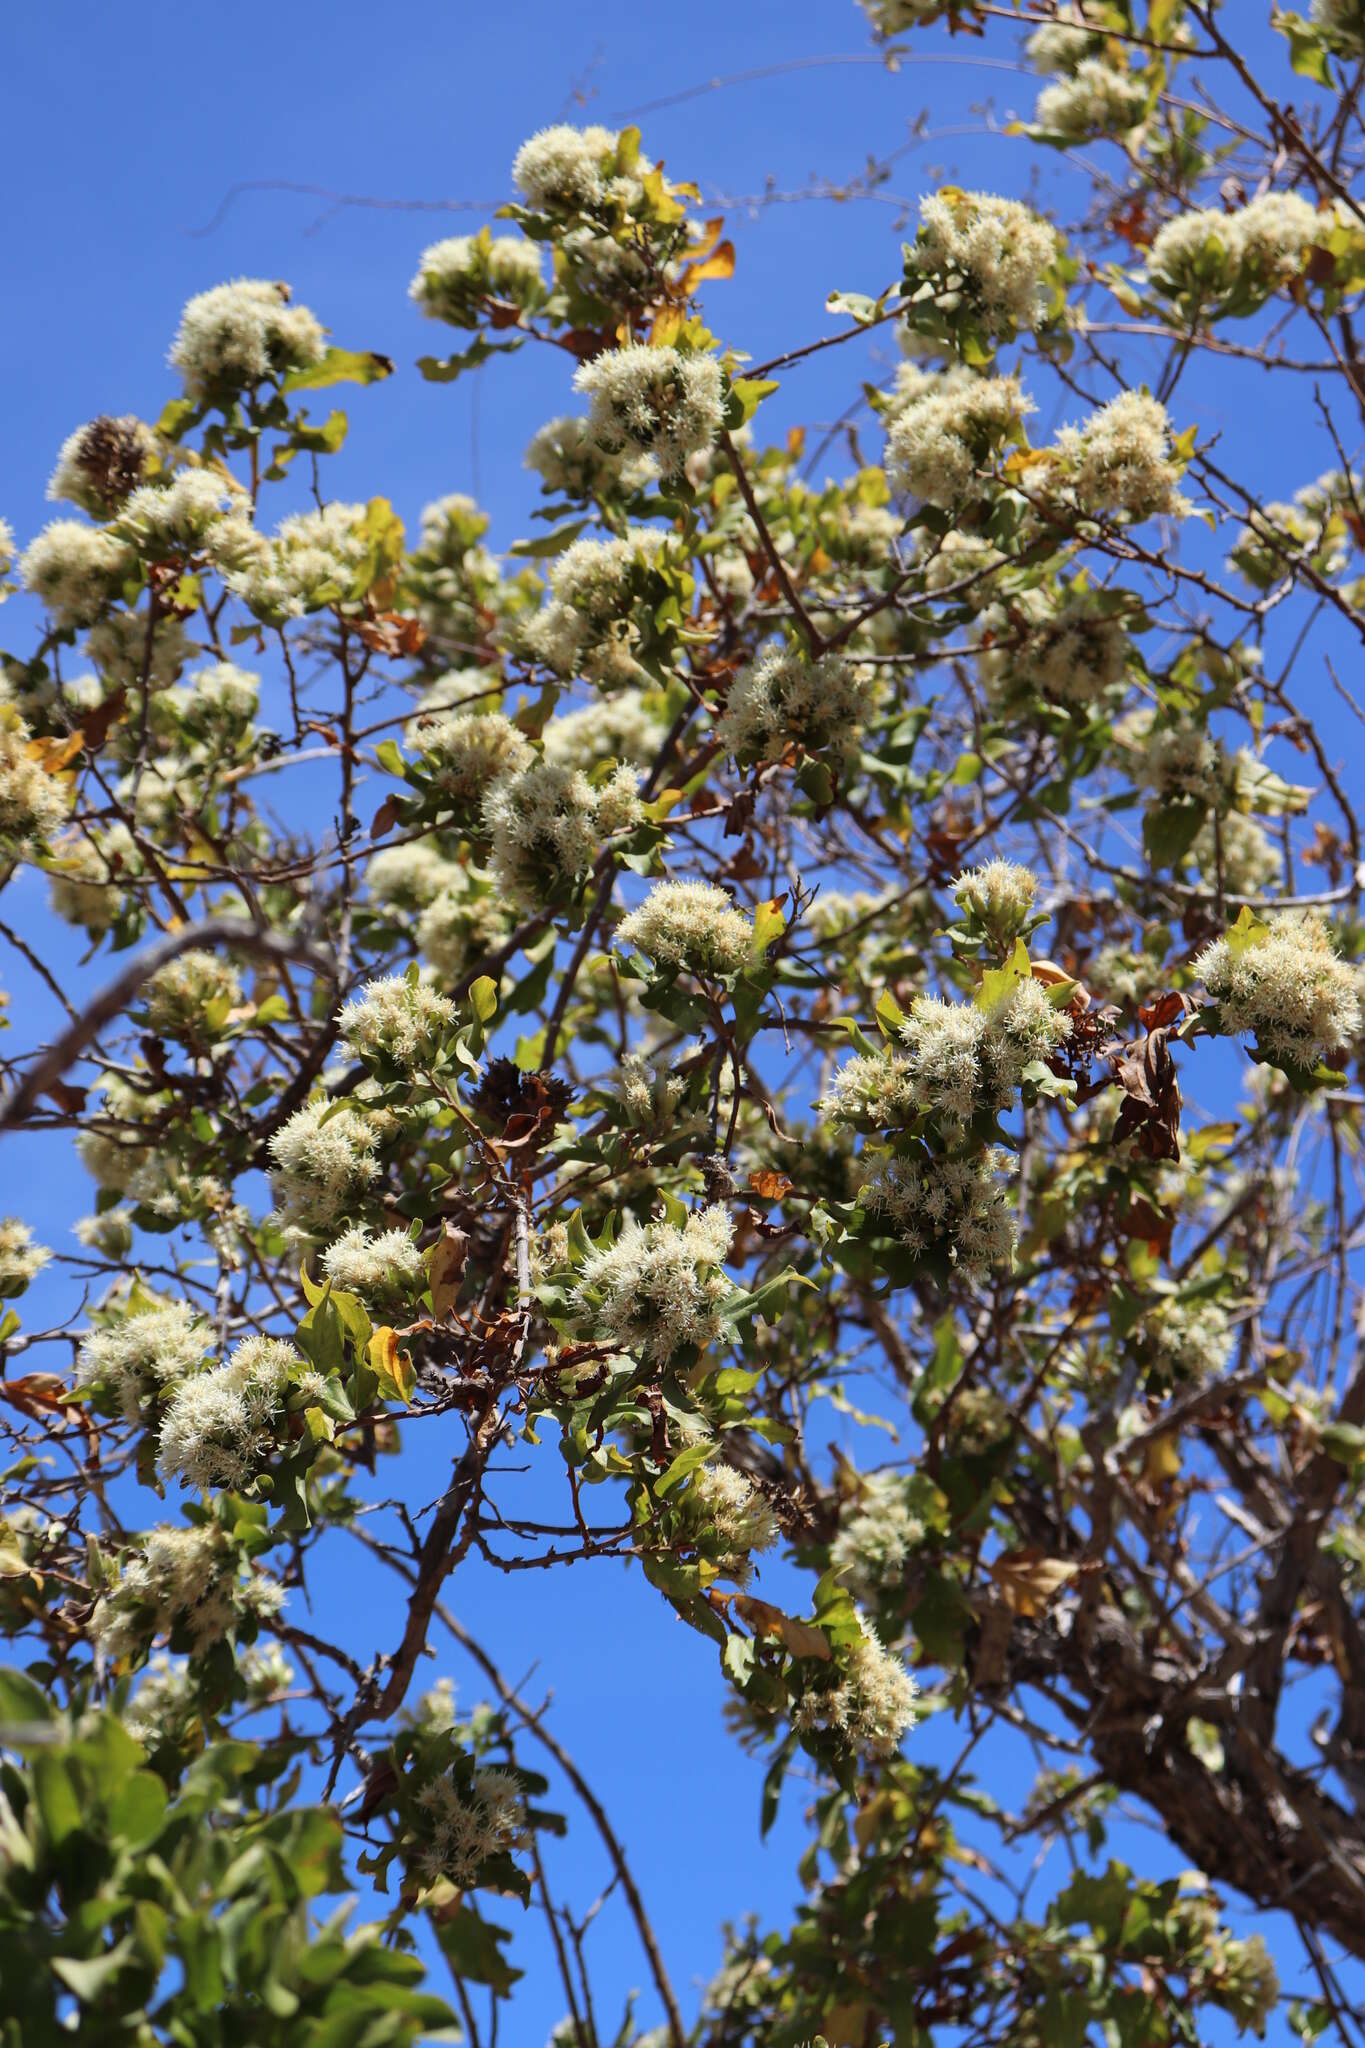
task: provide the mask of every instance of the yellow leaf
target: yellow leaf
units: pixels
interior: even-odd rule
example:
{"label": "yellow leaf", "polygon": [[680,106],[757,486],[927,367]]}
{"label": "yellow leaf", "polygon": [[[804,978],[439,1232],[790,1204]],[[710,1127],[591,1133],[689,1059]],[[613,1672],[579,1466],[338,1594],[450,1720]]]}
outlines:
{"label": "yellow leaf", "polygon": [[1169,1434],[1152,1438],[1145,1448],[1144,1459],[1144,1475],[1150,1481],[1165,1483],[1178,1478],[1181,1468],[1181,1461],[1177,1440]]}
{"label": "yellow leaf", "polygon": [[369,1362],[379,1381],[379,1394],[386,1399],[401,1401],[405,1406],[410,1404],[411,1395],[415,1387],[415,1375],[409,1356],[400,1350],[396,1333],[390,1326],[381,1326],[372,1333],[368,1348]]}
{"label": "yellow leaf", "polygon": [[755,928],[752,950],[756,956],[761,956],[767,949],[786,929],[786,920],[783,909],[786,900],[785,896],[758,904],[755,913]]}
{"label": "yellow leaf", "polygon": [[50,776],[56,777],[82,750],[85,743],[83,733],[78,731],[69,735],[33,739],[27,744],[26,753]]}
{"label": "yellow leaf", "polygon": [[735,251],[732,243],[727,239],[719,243],[711,254],[702,261],[690,265],[684,275],[684,286],[689,290],[698,283],[709,280],[723,280],[732,278],[735,270]]}

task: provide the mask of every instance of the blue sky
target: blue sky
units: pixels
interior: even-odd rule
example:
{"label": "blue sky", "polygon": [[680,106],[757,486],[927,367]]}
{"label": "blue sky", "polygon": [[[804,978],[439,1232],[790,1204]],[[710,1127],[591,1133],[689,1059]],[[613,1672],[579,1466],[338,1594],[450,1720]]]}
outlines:
{"label": "blue sky", "polygon": [[[983,60],[979,43],[926,34],[896,76],[871,59],[863,18],[851,0],[755,0],[745,8],[704,0],[670,11],[618,0],[574,10],[545,0],[288,9],[246,0],[230,9],[142,0],[130,10],[53,0],[8,20],[5,114],[9,313],[0,330],[8,451],[1,511],[27,540],[47,515],[42,491],[63,436],[98,411],[156,414],[174,387],[163,356],[190,294],[239,274],[285,278],[345,344],[392,354],[400,371],[386,386],[346,396],[352,435],[327,477],[335,496],[388,495],[411,525],[427,500],[456,489],[475,491],[492,515],[495,546],[516,539],[536,498],[520,458],[534,427],[572,404],[566,359],[533,348],[451,388],[424,385],[410,365],[445,341],[407,302],[406,287],[426,242],[476,225],[508,190],[508,164],[524,136],[555,119],[620,120],[711,77],[802,65],[639,114],[646,149],[715,200],[847,179],[904,144],[921,113],[926,133],[898,158],[883,196],[842,205],[809,201],[724,208],[740,259],[734,282],[709,288],[710,325],[756,360],[831,330],[823,303],[830,288],[878,291],[898,270],[898,211],[886,194],[913,197],[947,179],[1018,193],[1037,162],[1024,143],[988,130],[1031,103],[1030,82]],[[793,1894],[801,1789],[792,1786],[770,1844],[757,1845],[758,1770],[724,1736],[713,1650],[686,1631],[635,1576],[604,1566],[504,1580],[471,1566],[451,1588],[456,1610],[533,1698],[554,1685],[554,1726],[612,1808],[659,1921],[669,1964],[683,1994],[719,1960],[718,1922],[756,1910],[778,1923]],[[1270,493],[1286,493],[1323,466],[1273,413],[1249,407],[1250,383],[1195,376],[1187,392],[1201,427],[1246,452]],[[795,369],[760,424],[833,420],[857,392],[856,361],[837,350]],[[27,1150],[16,1208],[57,1244],[90,1194],[64,1157]],[[365,1647],[394,1638],[398,1587],[355,1553],[343,1586]],[[614,1900],[593,1939],[605,1989],[600,2021],[611,2032],[623,1990],[646,1976]],[[520,1939],[535,1971],[514,2037],[535,2043],[563,2010],[535,1926]],[[601,1862],[578,1815],[571,1846],[551,1862],[557,1888],[584,1904]],[[51,1002],[15,962],[5,975],[27,1044],[41,1037]],[[436,1493],[448,1452],[423,1430],[403,1490],[416,1502]],[[434,205],[348,206],[305,193],[252,188],[276,180],[366,198]],[[1153,1871],[1179,1867],[1155,1836],[1127,1837],[1123,1853]],[[929,1754],[955,1754],[962,1732],[946,1725],[921,1737]],[[469,1703],[479,1681],[451,1655],[430,1670],[454,1672]],[[29,913],[40,916],[41,887],[28,876]],[[1005,1801],[1024,1790],[1021,1779],[994,1787]]]}

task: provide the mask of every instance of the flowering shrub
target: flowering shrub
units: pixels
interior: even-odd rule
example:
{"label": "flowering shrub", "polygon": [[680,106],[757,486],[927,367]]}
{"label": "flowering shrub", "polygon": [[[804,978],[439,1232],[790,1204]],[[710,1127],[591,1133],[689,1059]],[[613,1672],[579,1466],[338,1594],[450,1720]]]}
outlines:
{"label": "flowering shrub", "polygon": [[[723,288],[743,253],[633,127],[553,125],[522,144],[496,224],[405,251],[413,326],[454,348],[408,377],[266,280],[212,283],[183,309],[162,412],[90,418],[55,451],[52,519],[0,525],[0,887],[11,889],[0,1131],[21,1136],[0,1229],[0,1751],[0,1981],[13,2040],[400,2048],[455,2024],[420,1960],[439,1947],[470,2039],[519,2033],[503,1897],[544,1914],[570,2009],[559,2048],[767,2048],[1190,2042],[1224,2031],[1349,2041],[1358,1998],[1365,1833],[1365,1403],[1358,1355],[1365,967],[1354,654],[1365,631],[1357,300],[1365,286],[1359,6],[1274,15],[1283,77],[1212,0],[866,0],[880,56],[1018,57],[1016,141],[1042,168],[1016,195],[932,183],[874,277],[822,280],[831,315],[764,365]],[[465,1625],[462,1571],[482,1563],[520,1630],[534,1578],[627,1562],[683,1659],[715,1657],[731,1730],[758,1758],[757,1815],[811,1829],[790,1924],[734,1930],[699,2006],[672,1990],[696,1970],[654,1927],[603,1799]],[[449,475],[411,526],[384,496],[328,489],[348,421],[313,394],[394,380],[423,446],[451,446],[447,385],[525,348],[557,389],[526,451],[529,526],[503,537]],[[641,1935],[655,2010],[606,2021],[590,1994],[592,1901],[566,1904],[536,1745],[599,1834],[609,1894]],[[650,1789],[638,1827],[709,1825],[657,1796],[693,1730],[638,1710],[609,1571],[574,1573],[596,1596],[612,1753]],[[1164,1835],[1180,1879],[1135,1876],[1111,1811],[1118,1799]],[[848,385],[832,434],[796,421],[809,356]],[[1271,1943],[1246,1918],[1289,1903],[1313,1970],[1290,1990],[1287,1917]],[[486,1705],[417,1675],[444,1650],[479,1667]],[[66,1235],[51,1222],[66,1147],[92,1185]],[[309,1910],[344,1886],[375,1894],[377,1930]]]}

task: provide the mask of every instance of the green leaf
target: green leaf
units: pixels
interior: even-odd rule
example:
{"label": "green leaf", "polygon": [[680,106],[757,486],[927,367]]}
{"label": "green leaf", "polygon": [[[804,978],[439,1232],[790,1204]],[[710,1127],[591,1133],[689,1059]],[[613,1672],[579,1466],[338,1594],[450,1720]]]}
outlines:
{"label": "green leaf", "polygon": [[14,1744],[19,1730],[27,1726],[43,1727],[51,1724],[55,1714],[52,1703],[39,1685],[25,1673],[10,1667],[0,1667],[0,1724],[4,1729],[5,1744]]}
{"label": "green leaf", "polygon": [[665,1496],[686,1477],[709,1459],[716,1446],[708,1440],[689,1445],[677,1455],[655,1484],[655,1492]]}
{"label": "green leaf", "polygon": [[281,387],[285,392],[326,387],[345,382],[367,385],[385,379],[393,373],[395,365],[391,358],[373,351],[356,352],[331,347],[317,364],[291,373],[284,379]]}
{"label": "green leaf", "polygon": [[488,976],[483,974],[472,983],[468,992],[471,1005],[480,1024],[486,1027],[491,1021],[498,1008],[498,983]]}
{"label": "green leaf", "polygon": [[427,356],[418,359],[417,367],[424,380],[443,383],[453,381],[467,371],[478,367],[496,353],[511,353],[523,344],[520,339],[499,343],[492,343],[479,336],[469,348],[444,359]]}
{"label": "green leaf", "polygon": [[507,1997],[522,1973],[508,1964],[500,1950],[510,1939],[509,1931],[484,1920],[470,1908],[462,1907],[451,1917],[442,1919],[436,1926],[437,1939],[456,1977],[490,1986],[496,1996]]}
{"label": "green leaf", "polygon": [[57,1846],[82,1826],[82,1802],[65,1758],[52,1749],[40,1749],[33,1758],[32,1769],[36,1802],[48,1839]]}
{"label": "green leaf", "polygon": [[111,1829],[124,1846],[140,1851],[155,1839],[164,1825],[167,1806],[167,1794],[164,1782],[153,1771],[137,1770],[129,1775],[110,1802],[109,1817]]}
{"label": "green leaf", "polygon": [[874,1015],[884,1038],[891,1041],[897,1038],[906,1020],[904,1012],[889,991],[884,991],[879,997],[875,1006]]}
{"label": "green leaf", "polygon": [[1031,965],[1026,943],[1021,939],[1016,939],[1012,956],[1001,968],[985,970],[975,997],[976,1006],[988,1012],[992,1012],[1011,998],[1019,985],[1031,978]]}
{"label": "green leaf", "polygon": [[56,1957],[51,1960],[52,1971],[82,2004],[94,2004],[134,1955],[133,1937],[126,1936],[104,1954],[90,1959]]}
{"label": "green leaf", "polygon": [[760,403],[780,386],[775,379],[751,379],[740,377],[731,379],[725,414],[725,425],[730,429],[747,424],[754,416]]}
{"label": "green leaf", "polygon": [[585,529],[588,523],[585,518],[567,523],[536,539],[516,541],[509,550],[510,555],[523,558],[549,558],[564,552]]}
{"label": "green leaf", "polygon": [[789,1732],[777,1750],[763,1781],[760,1815],[760,1835],[766,1838],[777,1816],[784,1777],[798,1745],[798,1736],[793,1732]]}

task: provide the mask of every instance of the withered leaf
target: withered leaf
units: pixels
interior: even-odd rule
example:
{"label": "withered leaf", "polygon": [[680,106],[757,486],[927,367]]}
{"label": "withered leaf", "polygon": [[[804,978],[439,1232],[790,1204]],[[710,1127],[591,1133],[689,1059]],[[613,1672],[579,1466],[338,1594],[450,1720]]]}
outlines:
{"label": "withered leaf", "polygon": [[41,1421],[59,1413],[66,1419],[81,1412],[79,1404],[72,1402],[69,1385],[57,1375],[46,1373],[33,1373],[12,1379],[0,1379],[0,1397],[33,1419]]}
{"label": "withered leaf", "polygon": [[1019,1616],[1032,1617],[1042,1613],[1065,1585],[1077,1575],[1077,1562],[1051,1557],[1036,1549],[1026,1548],[999,1556],[989,1567],[990,1575],[1012,1611]]}
{"label": "withered leaf", "polygon": [[816,1626],[793,1619],[777,1608],[755,1596],[738,1593],[733,1596],[733,1610],[750,1625],[756,1636],[775,1636],[795,1656],[831,1661],[832,1653],[824,1632]]}
{"label": "withered leaf", "polygon": [[1166,1027],[1151,1029],[1147,1037],[1123,1049],[1113,1060],[1114,1078],[1126,1094],[1115,1128],[1116,1143],[1135,1138],[1143,1155],[1154,1160],[1180,1159],[1179,1127],[1181,1100],[1175,1064],[1166,1042]]}
{"label": "withered leaf", "polygon": [[467,1233],[454,1224],[447,1223],[441,1236],[427,1253],[427,1270],[434,1315],[438,1322],[444,1321],[455,1305],[468,1258],[470,1240]]}
{"label": "withered leaf", "polygon": [[371,841],[380,838],[392,828],[398,816],[400,799],[391,793],[381,804],[376,812],[371,826],[370,835]]}

